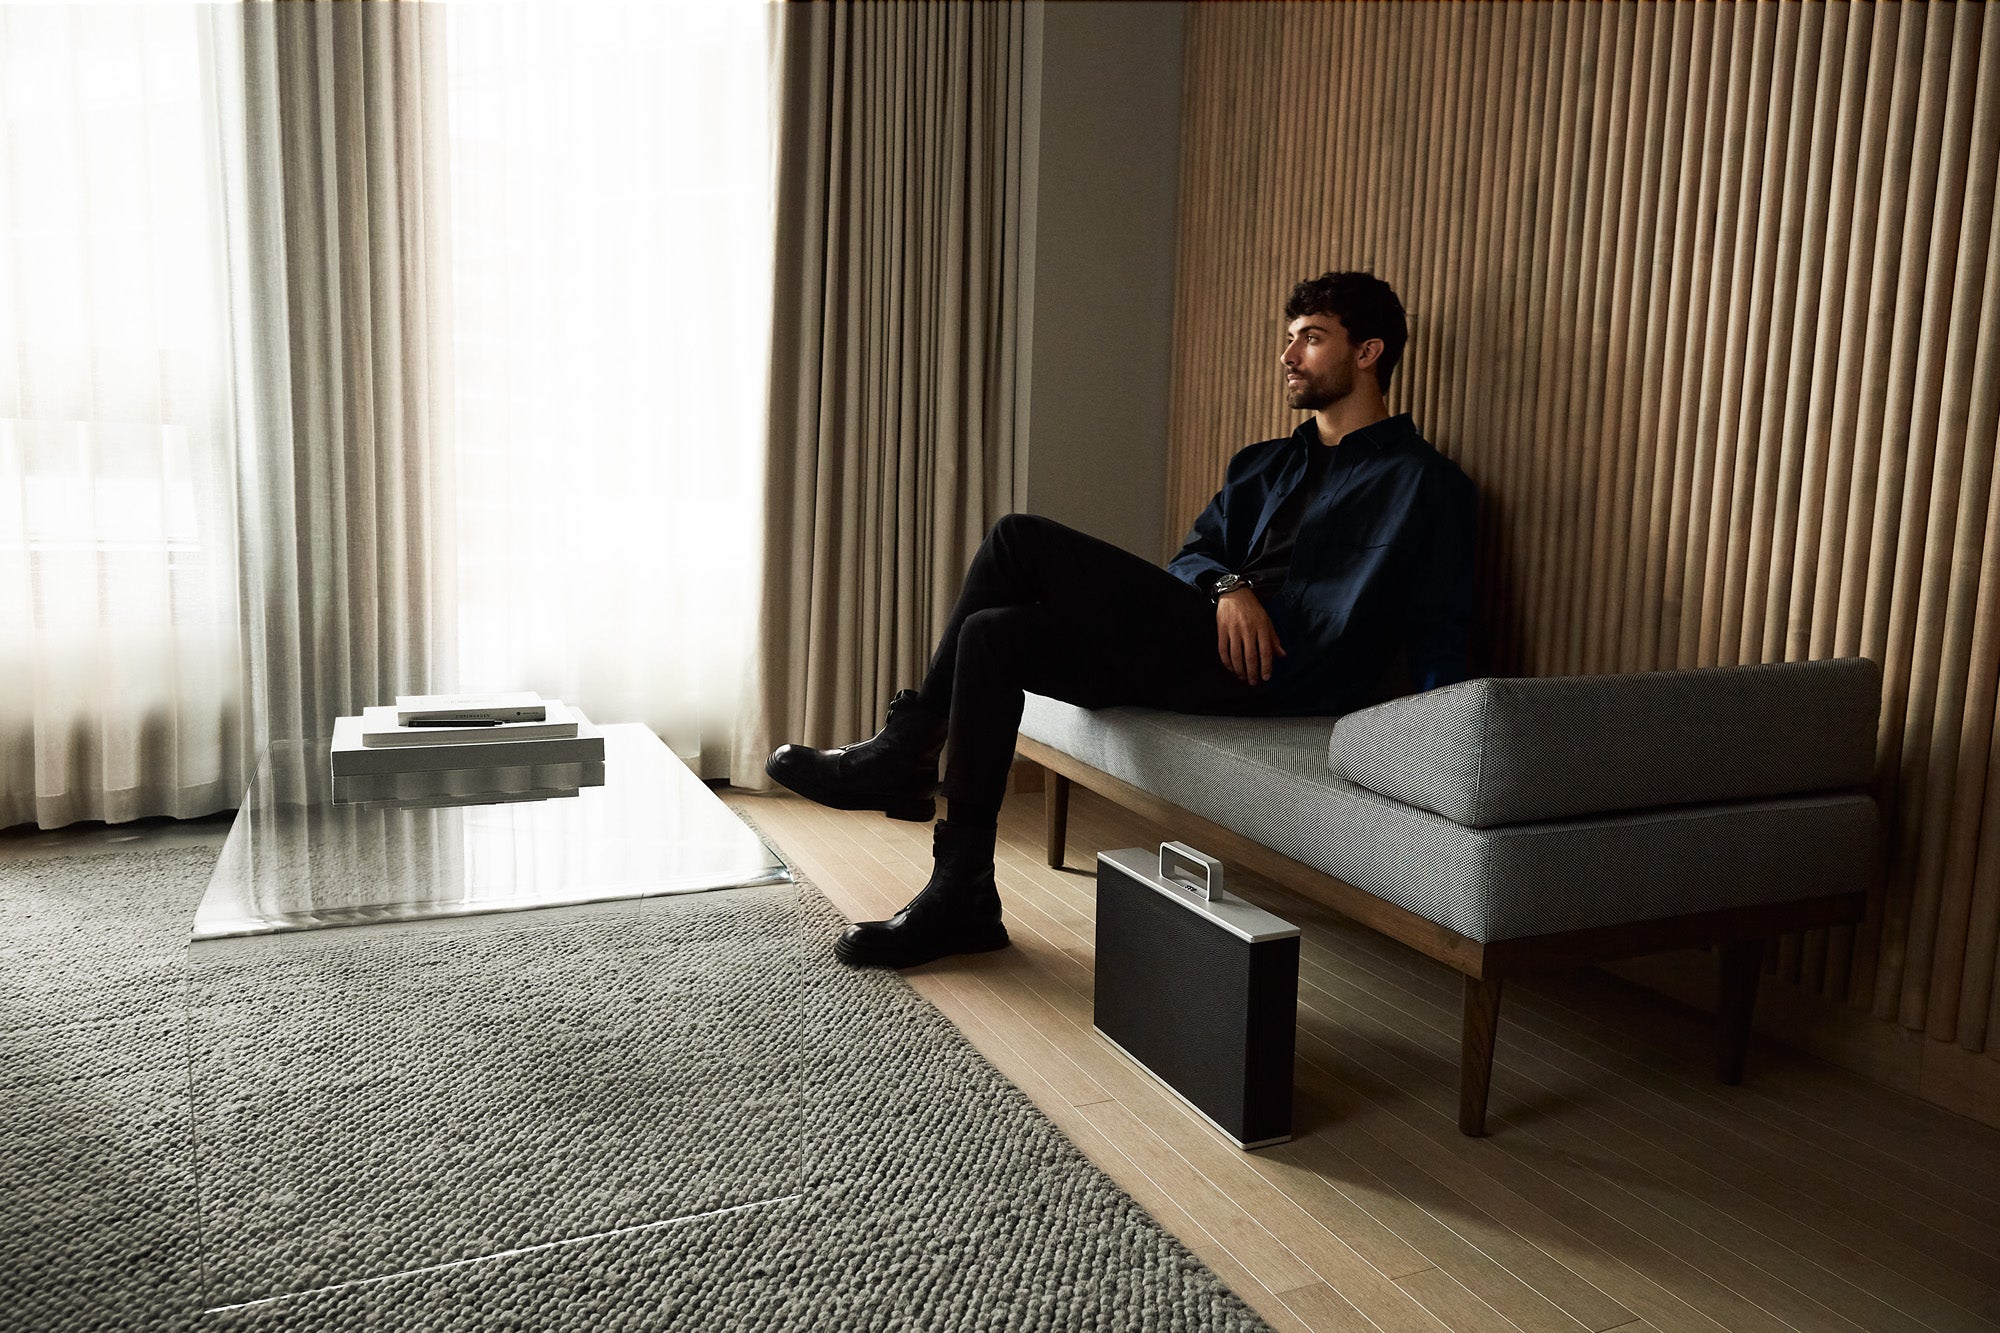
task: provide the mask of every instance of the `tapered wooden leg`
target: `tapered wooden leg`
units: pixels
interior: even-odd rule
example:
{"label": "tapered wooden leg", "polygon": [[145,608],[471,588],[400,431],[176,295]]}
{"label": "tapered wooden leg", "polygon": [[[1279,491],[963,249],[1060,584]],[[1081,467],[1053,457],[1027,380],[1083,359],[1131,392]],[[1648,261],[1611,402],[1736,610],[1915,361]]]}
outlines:
{"label": "tapered wooden leg", "polygon": [[1763,940],[1736,941],[1721,947],[1718,1006],[1717,1076],[1723,1084],[1735,1085],[1742,1081],[1752,1017],[1762,964]]}
{"label": "tapered wooden leg", "polygon": [[1065,863],[1067,814],[1071,783],[1068,778],[1050,771],[1045,786],[1045,816],[1047,864],[1053,868],[1061,868]]}
{"label": "tapered wooden leg", "polygon": [[1461,1051],[1460,1105],[1458,1126],[1464,1135],[1483,1137],[1502,985],[1499,978],[1476,978],[1466,976],[1463,985],[1463,1021]]}

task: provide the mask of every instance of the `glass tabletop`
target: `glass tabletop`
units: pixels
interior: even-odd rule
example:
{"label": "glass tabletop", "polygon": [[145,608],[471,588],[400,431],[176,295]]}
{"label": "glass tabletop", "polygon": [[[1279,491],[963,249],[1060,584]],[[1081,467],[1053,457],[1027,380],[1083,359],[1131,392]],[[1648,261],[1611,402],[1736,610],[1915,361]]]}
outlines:
{"label": "glass tabletop", "polygon": [[469,772],[405,783],[376,783],[362,792],[331,777],[328,740],[276,743],[265,752],[192,925],[192,942],[277,932],[525,909],[784,882],[792,877],[780,858],[643,724],[614,724],[591,728],[605,738],[603,763]]}

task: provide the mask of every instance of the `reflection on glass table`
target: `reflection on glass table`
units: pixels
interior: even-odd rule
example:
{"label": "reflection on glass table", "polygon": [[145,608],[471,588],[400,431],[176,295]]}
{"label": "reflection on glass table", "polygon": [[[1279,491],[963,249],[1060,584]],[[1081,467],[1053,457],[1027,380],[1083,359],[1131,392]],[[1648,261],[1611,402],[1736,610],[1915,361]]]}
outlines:
{"label": "reflection on glass table", "polygon": [[606,725],[603,765],[554,765],[542,770],[518,768],[445,783],[443,789],[389,783],[335,791],[325,740],[274,743],[261,762],[196,915],[192,940],[531,908],[782,882],[792,878],[781,859],[647,728],[637,724]]}

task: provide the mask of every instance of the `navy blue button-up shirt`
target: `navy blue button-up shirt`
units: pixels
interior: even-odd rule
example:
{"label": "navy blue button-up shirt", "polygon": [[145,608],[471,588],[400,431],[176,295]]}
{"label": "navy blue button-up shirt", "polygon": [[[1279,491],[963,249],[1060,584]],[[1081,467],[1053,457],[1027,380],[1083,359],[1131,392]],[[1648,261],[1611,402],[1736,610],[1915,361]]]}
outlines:
{"label": "navy blue button-up shirt", "polygon": [[[1323,493],[1308,499],[1283,585],[1255,587],[1285,651],[1264,689],[1273,712],[1332,713],[1349,711],[1407,688],[1426,690],[1465,679],[1472,587],[1476,491],[1460,469],[1423,440],[1406,413],[1349,433],[1339,444],[1345,466],[1332,469]],[[1232,457],[1222,488],[1196,521],[1167,571],[1204,590],[1220,573],[1245,571],[1272,517],[1306,476],[1309,449],[1322,447],[1315,420],[1308,417],[1291,436],[1250,445]]]}

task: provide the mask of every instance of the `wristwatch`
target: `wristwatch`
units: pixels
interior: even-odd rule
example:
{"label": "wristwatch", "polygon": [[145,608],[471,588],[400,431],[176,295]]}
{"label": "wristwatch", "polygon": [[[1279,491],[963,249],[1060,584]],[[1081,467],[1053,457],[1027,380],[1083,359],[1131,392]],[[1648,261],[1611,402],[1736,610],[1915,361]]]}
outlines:
{"label": "wristwatch", "polygon": [[1218,603],[1224,595],[1239,589],[1253,588],[1250,580],[1238,574],[1231,572],[1222,574],[1211,587],[1210,596],[1212,603]]}

